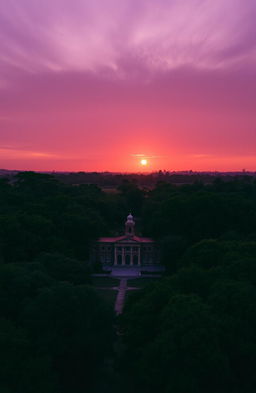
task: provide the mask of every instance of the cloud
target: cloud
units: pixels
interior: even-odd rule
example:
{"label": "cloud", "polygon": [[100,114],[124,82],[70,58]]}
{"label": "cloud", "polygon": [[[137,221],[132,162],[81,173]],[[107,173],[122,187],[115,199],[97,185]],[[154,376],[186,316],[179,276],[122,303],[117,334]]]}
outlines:
{"label": "cloud", "polygon": [[[256,0],[73,0],[9,0],[0,2],[0,140],[2,164],[10,158],[16,168],[21,161],[23,168],[94,169],[124,170],[131,169],[131,162],[137,164],[136,157],[149,158],[154,167],[171,168],[193,168],[193,161],[213,162],[215,157],[239,157],[239,168],[245,156],[252,157],[256,148],[255,117],[256,83],[256,29],[255,20]],[[253,157],[249,164],[253,167]]]}
{"label": "cloud", "polygon": [[199,154],[195,154],[191,155],[192,158],[197,159],[212,158],[216,157],[215,156],[211,154],[208,154],[203,153]]}
{"label": "cloud", "polygon": [[1,160],[4,159],[12,160],[23,159],[58,159],[59,157],[58,155],[46,152],[33,151],[20,149],[9,147],[2,147],[4,148],[0,148],[0,154]]}
{"label": "cloud", "polygon": [[132,157],[145,158],[150,159],[154,159],[166,157],[165,155],[155,155],[139,154],[131,154]]}
{"label": "cloud", "polygon": [[151,72],[161,72],[186,66],[202,69],[221,69],[251,65],[256,63],[256,27],[254,21],[256,4],[254,0],[182,0],[128,0],[124,1],[112,0],[77,0],[73,2],[66,0],[45,0],[41,2],[34,0],[11,0],[0,3],[0,39],[1,45],[0,64],[6,79],[11,72],[19,72],[36,73],[45,72],[86,71],[125,78],[129,78],[129,62],[136,63]]}

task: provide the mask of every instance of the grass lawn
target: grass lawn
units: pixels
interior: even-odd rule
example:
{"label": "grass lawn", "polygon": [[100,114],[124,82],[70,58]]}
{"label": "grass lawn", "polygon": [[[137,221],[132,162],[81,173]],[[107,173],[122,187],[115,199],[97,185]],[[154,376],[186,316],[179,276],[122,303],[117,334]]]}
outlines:
{"label": "grass lawn", "polygon": [[128,290],[127,292],[126,290],[125,300],[125,304],[126,304],[128,300],[134,296],[135,296],[142,291],[138,290]]}
{"label": "grass lawn", "polygon": [[109,304],[110,307],[114,309],[114,307],[118,291],[109,289],[97,289],[97,291],[101,297],[105,300],[105,302]]}
{"label": "grass lawn", "polygon": [[118,287],[120,283],[120,281],[121,280],[110,277],[92,277],[92,285],[95,287]]}
{"label": "grass lawn", "polygon": [[158,279],[159,281],[159,278],[153,278],[149,277],[148,279],[147,277],[145,278],[129,279],[127,283],[128,286],[142,288],[149,284],[157,282]]}

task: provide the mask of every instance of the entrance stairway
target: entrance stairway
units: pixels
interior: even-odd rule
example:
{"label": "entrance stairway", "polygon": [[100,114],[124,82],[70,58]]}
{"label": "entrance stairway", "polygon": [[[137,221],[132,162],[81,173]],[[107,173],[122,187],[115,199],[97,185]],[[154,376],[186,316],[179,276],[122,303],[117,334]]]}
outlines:
{"label": "entrance stairway", "polygon": [[114,277],[127,277],[125,278],[134,277],[140,277],[141,275],[141,267],[128,267],[125,266],[121,267],[113,267],[111,272],[111,276]]}

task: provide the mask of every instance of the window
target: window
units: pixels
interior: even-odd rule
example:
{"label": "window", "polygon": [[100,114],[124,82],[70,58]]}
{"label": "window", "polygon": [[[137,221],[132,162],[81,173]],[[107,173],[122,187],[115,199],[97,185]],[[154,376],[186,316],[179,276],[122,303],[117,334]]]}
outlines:
{"label": "window", "polygon": [[125,257],[125,263],[126,265],[130,265],[130,256],[128,253]]}
{"label": "window", "polygon": [[122,256],[120,255],[118,255],[117,259],[117,263],[118,265],[122,265]]}

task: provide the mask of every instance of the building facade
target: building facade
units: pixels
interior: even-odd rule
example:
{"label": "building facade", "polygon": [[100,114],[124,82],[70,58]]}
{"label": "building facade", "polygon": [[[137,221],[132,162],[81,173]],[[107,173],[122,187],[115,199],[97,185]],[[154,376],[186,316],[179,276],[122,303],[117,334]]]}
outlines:
{"label": "building facade", "polygon": [[110,270],[114,267],[126,267],[130,266],[145,267],[159,265],[159,259],[157,246],[153,239],[145,237],[136,236],[135,231],[135,222],[133,216],[129,214],[125,223],[125,231],[124,235],[116,237],[103,237],[98,240],[98,257],[102,265],[106,270]]}

